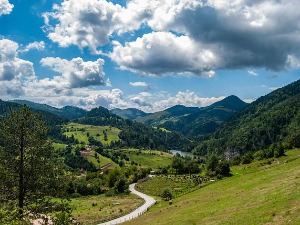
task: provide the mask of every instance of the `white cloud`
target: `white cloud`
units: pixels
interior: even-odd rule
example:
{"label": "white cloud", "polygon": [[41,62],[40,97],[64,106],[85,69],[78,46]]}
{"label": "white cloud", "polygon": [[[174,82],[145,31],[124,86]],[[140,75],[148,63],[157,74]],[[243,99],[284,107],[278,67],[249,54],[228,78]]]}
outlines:
{"label": "white cloud", "polygon": [[9,1],[7,0],[0,0],[0,16],[7,14],[10,14],[11,13],[14,6],[13,4],[9,3]]}
{"label": "white cloud", "polygon": [[57,92],[61,92],[65,89],[80,88],[90,86],[97,86],[102,85],[102,86],[107,84],[107,81],[103,79],[105,75],[103,70],[104,60],[99,58],[98,60],[94,61],[85,61],[81,58],[73,58],[71,61],[57,57],[58,58],[48,57],[40,60],[41,65],[49,67],[52,70],[59,73],[61,75],[56,76],[52,79],[46,78],[42,80],[38,81],[39,85],[46,87],[50,87],[54,88]]}
{"label": "white cloud", "polygon": [[129,84],[134,87],[147,87],[150,85],[145,82],[130,82]]}
{"label": "white cloud", "polygon": [[12,41],[8,39],[1,39],[0,42],[0,80],[1,90],[0,92],[2,96],[5,95],[17,97],[23,93],[23,84],[27,82],[31,81],[35,79],[35,74],[33,66],[31,62],[18,58],[18,51],[19,47],[18,43]]}
{"label": "white cloud", "polygon": [[210,49],[206,49],[198,43],[195,42],[187,36],[177,36],[173,34],[164,32],[152,32],[154,33],[147,34],[133,42],[129,42],[125,43],[125,46],[119,45],[115,45],[113,51],[110,55],[112,59],[118,63],[121,69],[125,69],[146,75],[159,75],[157,76],[173,73],[190,73],[202,76],[213,76],[214,72],[213,71],[220,62],[214,51]]}
{"label": "white cloud", "polygon": [[146,92],[142,92],[138,94],[133,96],[129,96],[129,106],[124,108],[134,107],[142,110],[148,112],[153,112],[165,110],[167,108],[177,105],[183,105],[189,107],[204,107],[212,104],[225,98],[224,96],[218,97],[211,97],[205,98],[198,96],[195,92],[187,91],[181,91],[176,94],[172,96],[168,93],[164,92],[160,92],[152,94]]}
{"label": "white cloud", "polygon": [[248,74],[251,76],[258,76],[258,75],[255,71],[251,70],[248,70]]}
{"label": "white cloud", "polygon": [[34,49],[38,51],[43,51],[45,48],[45,42],[43,41],[39,41],[41,42],[34,42],[30,43],[22,50],[19,51],[22,52],[29,52],[30,50],[34,50]]}
{"label": "white cloud", "polygon": [[100,105],[101,106],[112,109],[113,108],[123,108],[128,106],[128,102],[127,104],[123,99],[123,92],[119,89],[112,89],[111,91],[107,90],[105,90],[97,91],[97,92],[90,95],[82,101],[83,105],[84,105],[89,108],[95,107]]}
{"label": "white cloud", "polygon": [[[115,46],[114,53],[122,53],[115,51],[120,50],[125,57],[123,61],[117,54],[114,58],[121,68],[148,75],[154,74],[158,75],[171,73],[184,74],[188,72],[205,75],[211,77],[216,69],[263,68],[277,71],[285,69],[288,55],[293,55],[298,58],[300,57],[300,25],[294,21],[300,21],[300,12],[297,8],[298,0],[254,0],[235,0],[231,1],[211,0],[204,1],[194,0],[155,0],[151,1],[137,0],[129,0],[124,7],[105,0],[87,0],[83,1],[65,0],[59,5],[54,5],[53,11],[44,14],[45,22],[49,39],[63,47],[75,45],[82,49],[88,47],[93,54],[102,53],[99,48],[118,38],[116,35],[139,30],[141,26],[149,26],[153,31],[165,33],[171,32],[182,35],[170,39],[170,46],[159,38],[158,42],[163,48],[174,47],[174,39],[184,41],[184,37],[192,47],[184,49],[181,42],[181,49],[185,50],[183,60],[173,64],[179,56],[164,52],[161,57],[166,65],[158,67],[157,71],[152,67],[158,65],[152,60],[146,59],[146,49],[149,49],[147,54],[155,53],[151,49],[155,48],[155,40],[144,45],[142,41],[150,37],[154,38],[155,34],[149,34],[128,43],[124,46]],[[196,50],[200,50],[199,54],[207,58],[206,52],[213,53],[214,60],[208,62],[204,60],[194,59]],[[143,64],[140,69],[134,64],[140,60]],[[140,55],[136,55],[132,48],[138,48]],[[175,50],[179,50],[178,43],[176,44]],[[192,61],[196,61],[198,65],[191,64]],[[138,47],[134,44],[143,44]],[[190,54],[191,48],[195,50]]]}
{"label": "white cloud", "polygon": [[[61,2],[61,5],[54,5],[53,12],[43,14],[45,21],[45,28],[48,32],[48,36],[52,41],[57,43],[62,47],[66,47],[71,45],[75,45],[82,49],[88,47],[91,52],[95,54],[99,53],[97,49],[98,47],[109,43],[110,37],[114,31],[114,27],[118,25],[118,20],[114,14],[121,10],[121,6],[106,1],[90,0],[81,1],[73,0],[69,0]],[[51,22],[56,22],[57,20],[59,24],[51,25]]]}
{"label": "white cloud", "polygon": [[62,47],[66,47],[71,45],[75,45],[82,49],[88,47],[93,54],[97,54],[101,52],[97,48],[108,44],[113,34],[119,35],[128,32],[138,30],[144,24],[149,24],[152,28],[159,27],[165,20],[172,19],[174,15],[185,8],[193,7],[198,4],[196,0],[181,0],[178,4],[175,0],[171,2],[167,0],[159,1],[152,1],[134,0],[128,1],[126,7],[121,6],[105,0],[87,0],[83,1],[71,0],[64,0],[60,5],[54,4],[52,12],[48,12],[43,14],[45,25],[44,30],[48,33],[48,37],[54,42],[58,43]]}

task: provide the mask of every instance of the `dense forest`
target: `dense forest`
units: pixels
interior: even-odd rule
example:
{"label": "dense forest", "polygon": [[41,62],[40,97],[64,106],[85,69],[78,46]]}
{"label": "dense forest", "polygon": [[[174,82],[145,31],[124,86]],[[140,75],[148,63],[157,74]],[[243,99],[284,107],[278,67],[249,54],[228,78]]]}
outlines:
{"label": "dense forest", "polygon": [[195,150],[196,153],[203,155],[207,154],[210,151],[216,151],[220,154],[227,150],[235,151],[237,150],[243,154],[250,151],[254,151],[268,147],[274,144],[282,144],[288,147],[300,147],[300,93],[300,80],[299,80],[287,86],[286,86],[258,99],[222,126],[212,137],[207,140],[202,142]]}

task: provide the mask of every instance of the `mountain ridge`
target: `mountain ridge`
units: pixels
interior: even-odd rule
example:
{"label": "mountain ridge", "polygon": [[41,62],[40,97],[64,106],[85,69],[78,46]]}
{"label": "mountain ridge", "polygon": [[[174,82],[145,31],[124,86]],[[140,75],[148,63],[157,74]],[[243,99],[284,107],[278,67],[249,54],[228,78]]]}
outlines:
{"label": "mountain ridge", "polygon": [[282,144],[287,147],[300,147],[300,80],[298,80],[257,99],[246,108],[238,113],[232,118],[222,125],[216,132],[213,137],[209,138],[201,143],[201,144],[194,150],[200,154],[207,154],[207,151],[217,150],[220,154],[227,149],[238,150],[242,153],[255,151],[266,148],[274,144]]}

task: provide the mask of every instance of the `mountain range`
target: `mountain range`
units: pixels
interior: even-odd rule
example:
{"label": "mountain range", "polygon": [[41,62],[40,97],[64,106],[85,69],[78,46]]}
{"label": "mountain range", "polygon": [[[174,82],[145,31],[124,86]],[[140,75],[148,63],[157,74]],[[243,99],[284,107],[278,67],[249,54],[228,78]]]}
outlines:
{"label": "mountain range", "polygon": [[300,147],[300,79],[286,86],[276,90],[265,96],[263,96],[250,104],[244,102],[236,96],[230,96],[209,106],[201,108],[195,107],[187,107],[180,105],[174,106],[163,111],[152,113],[148,113],[135,109],[115,109],[110,111],[100,106],[89,111],[76,107],[66,106],[62,108],[57,108],[47,105],[22,100],[6,101],[0,100],[0,115],[7,113],[10,108],[15,109],[19,108],[25,104],[36,111],[41,112],[44,118],[49,125],[53,126],[72,121],[85,124],[113,126],[121,129],[120,137],[123,143],[115,143],[119,147],[128,147],[156,149],[154,148],[167,149],[178,148],[204,155],[212,151],[215,151],[221,154],[228,149],[237,150],[243,153],[250,151],[255,151],[272,145],[278,143],[283,144],[288,147]]}
{"label": "mountain range", "polygon": [[146,124],[147,125],[164,128],[168,130],[175,131],[179,132],[189,137],[198,139],[210,135],[218,129],[222,123],[231,117],[237,112],[245,108],[248,104],[244,102],[236,96],[230,96],[207,107],[197,108],[199,107],[186,107],[181,105],[177,105],[167,109],[163,111],[152,113],[145,113],[139,110],[134,109],[127,109],[123,110],[119,109],[110,110],[121,117],[129,119]]}

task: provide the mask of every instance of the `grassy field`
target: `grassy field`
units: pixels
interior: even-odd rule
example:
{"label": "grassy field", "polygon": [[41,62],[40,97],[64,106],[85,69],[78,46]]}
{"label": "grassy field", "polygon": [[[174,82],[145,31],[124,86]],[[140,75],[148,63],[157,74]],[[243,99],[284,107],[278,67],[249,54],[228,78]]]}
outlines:
{"label": "grassy field", "polygon": [[196,191],[175,199],[172,206],[163,200],[159,202],[144,215],[125,224],[172,224],[176,225],[211,224],[241,224],[245,225],[264,224],[268,225],[275,224],[292,224],[296,225],[300,224],[300,150],[288,151],[286,156],[279,159],[260,161],[251,164],[234,167],[232,169],[233,176],[213,183]]}
{"label": "grassy field", "polygon": [[59,150],[66,149],[64,148],[68,145],[64,144],[53,142],[52,145],[55,150]]}
{"label": "grassy field", "polygon": [[86,225],[91,224],[97,224],[97,223],[119,217],[132,211],[142,204],[143,204],[143,200],[134,195],[128,195],[111,197],[107,197],[103,195],[93,196],[76,198],[71,200],[71,205],[74,209],[72,216],[81,223]]}
{"label": "grassy field", "polygon": [[[70,123],[66,125],[65,124],[64,128],[69,130],[70,131],[64,133],[66,136],[71,137],[72,135],[81,142],[83,142],[88,145],[88,134],[93,137],[104,145],[107,145],[114,141],[120,140],[118,136],[121,130],[117,128],[113,127],[105,126],[100,126],[86,125],[74,123]],[[104,135],[103,131],[107,133],[107,140],[104,140]],[[84,131],[81,130],[83,129]]]}
{"label": "grassy field", "polygon": [[179,176],[175,177],[173,174],[172,176],[160,176],[154,177],[150,180],[146,182],[138,183],[136,187],[136,189],[146,194],[153,196],[160,197],[164,189],[168,189],[171,190],[173,197],[177,197],[180,196],[197,188],[197,184],[194,183],[192,179],[189,179],[187,175],[185,180],[184,176]]}
{"label": "grassy field", "polygon": [[172,154],[171,154],[164,152],[151,150],[147,150],[127,149],[120,150],[127,155],[130,161],[134,161],[134,162],[143,166],[144,167],[150,167],[154,169],[161,167],[169,166],[172,162]]}
{"label": "grassy field", "polygon": [[110,159],[101,155],[97,153],[96,153],[98,156],[98,158],[100,162],[100,165],[97,161],[97,160],[94,155],[95,155],[95,151],[92,151],[91,156],[86,157],[88,161],[92,162],[97,168],[101,167],[109,163],[110,163],[114,164],[111,167],[111,168],[118,167],[120,166],[118,165]]}

